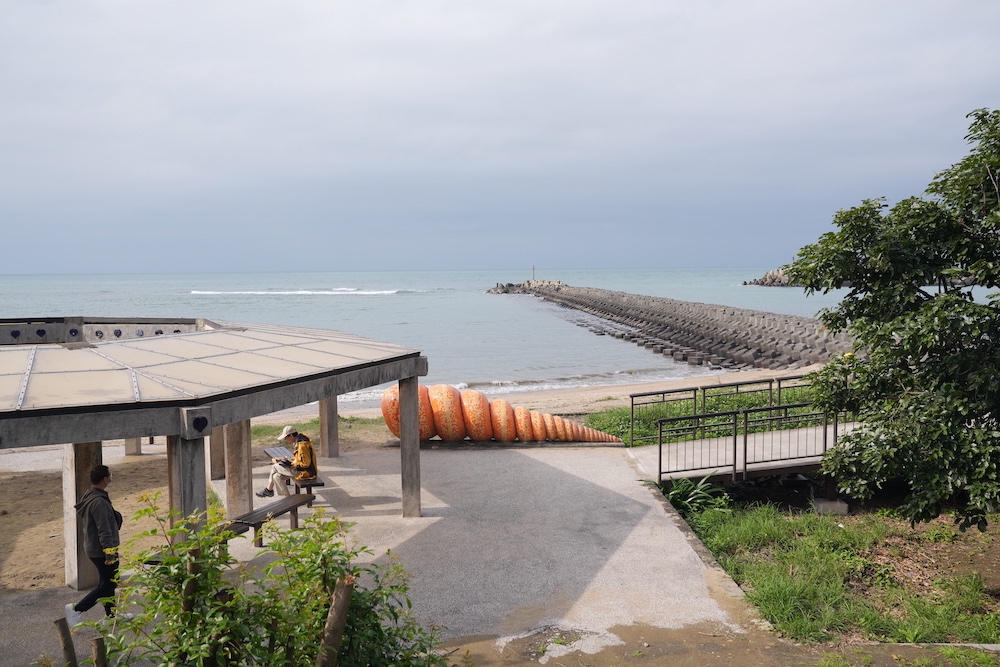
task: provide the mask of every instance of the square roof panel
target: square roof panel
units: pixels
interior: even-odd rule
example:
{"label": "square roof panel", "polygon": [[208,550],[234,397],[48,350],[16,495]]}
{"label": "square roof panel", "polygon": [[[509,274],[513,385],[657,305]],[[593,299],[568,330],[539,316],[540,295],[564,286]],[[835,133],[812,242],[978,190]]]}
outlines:
{"label": "square roof panel", "polygon": [[190,391],[178,383],[167,383],[160,381],[156,381],[151,378],[138,374],[136,380],[141,401],[147,401],[190,398],[206,391],[205,387],[201,385],[197,385],[196,391]]}
{"label": "square roof panel", "polygon": [[325,370],[322,366],[312,365],[307,365],[260,354],[244,353],[235,353],[212,361],[223,367],[267,375],[277,379],[296,377]]}
{"label": "square roof panel", "polygon": [[103,403],[135,402],[135,397],[130,373],[126,368],[115,371],[80,372],[67,374],[50,373],[32,374],[29,380],[22,408],[34,408],[76,405],[96,401]]}
{"label": "square roof panel", "polygon": [[262,352],[261,356],[265,355],[269,357],[302,363],[316,368],[331,369],[349,365],[357,360],[340,355],[331,354],[304,347],[295,346],[291,347],[278,347]]}
{"label": "square roof panel", "polygon": [[248,372],[219,365],[190,360],[158,366],[156,375],[169,382],[173,380],[188,381],[219,389],[238,389],[257,384],[275,382],[275,377],[257,373]]}
{"label": "square roof panel", "polygon": [[273,341],[265,340],[260,340],[241,332],[211,331],[209,336],[199,338],[195,339],[204,344],[209,344],[224,349],[236,351],[250,351],[269,348],[276,345]]}
{"label": "square roof panel", "polygon": [[[312,335],[304,334],[298,331],[294,333],[259,330],[240,332],[240,334],[259,342],[275,345],[299,345],[317,340],[322,338]],[[217,332],[204,332],[214,334]]]}
{"label": "square roof panel", "polygon": [[157,351],[148,350],[126,345],[119,345],[112,347],[102,347],[101,352],[110,358],[126,366],[133,368],[143,368],[154,367],[160,364],[173,363],[184,358],[169,354],[162,354]]}
{"label": "square roof panel", "polygon": [[27,369],[27,365],[32,348],[37,346],[5,346],[0,348],[0,375],[15,375],[22,376]]}
{"label": "square roof panel", "polygon": [[117,370],[122,368],[123,366],[94,353],[92,348],[82,348],[70,349],[60,346],[45,345],[38,348],[32,366],[32,374],[39,373],[66,372],[108,370]]}
{"label": "square roof panel", "polygon": [[382,344],[361,345],[340,341],[320,341],[306,346],[306,348],[351,359],[369,361],[394,356],[394,351]]}
{"label": "square roof panel", "polygon": [[[216,346],[202,344],[193,339],[194,333],[182,336],[147,338],[140,340],[131,340],[121,343],[122,346],[174,356],[180,359],[196,359],[218,355],[222,350]],[[99,347],[105,346],[114,343],[101,343]]]}
{"label": "square roof panel", "polygon": [[16,406],[20,393],[20,389],[23,377],[23,375],[6,375],[0,376],[0,410],[4,410],[8,409],[13,410]]}

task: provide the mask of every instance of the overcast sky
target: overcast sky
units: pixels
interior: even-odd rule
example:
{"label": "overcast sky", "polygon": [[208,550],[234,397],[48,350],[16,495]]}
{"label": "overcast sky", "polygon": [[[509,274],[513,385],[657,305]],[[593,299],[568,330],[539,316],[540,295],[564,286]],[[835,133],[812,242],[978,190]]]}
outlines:
{"label": "overcast sky", "polygon": [[0,0],[0,273],[442,269],[778,266],[830,228],[833,213],[873,196],[895,200],[922,192],[934,175],[966,154],[967,112],[1000,105],[1000,3],[993,0],[684,0],[322,1]]}

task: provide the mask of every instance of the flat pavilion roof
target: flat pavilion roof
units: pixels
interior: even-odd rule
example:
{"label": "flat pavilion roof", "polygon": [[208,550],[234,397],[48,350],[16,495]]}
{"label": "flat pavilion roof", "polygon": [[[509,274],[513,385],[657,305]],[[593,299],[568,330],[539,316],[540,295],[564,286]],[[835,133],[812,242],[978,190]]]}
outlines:
{"label": "flat pavilion roof", "polygon": [[426,361],[418,351],[337,331],[273,325],[228,323],[199,319],[169,320],[77,317],[27,320],[0,320],[0,448],[148,436],[186,434],[181,408],[199,411],[205,430],[383,383],[426,374]]}

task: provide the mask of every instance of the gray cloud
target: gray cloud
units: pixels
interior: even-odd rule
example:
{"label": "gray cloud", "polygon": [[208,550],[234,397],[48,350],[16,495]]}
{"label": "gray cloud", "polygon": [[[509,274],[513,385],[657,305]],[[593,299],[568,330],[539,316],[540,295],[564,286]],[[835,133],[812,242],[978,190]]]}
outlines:
{"label": "gray cloud", "polygon": [[[757,266],[788,261],[797,248],[825,231],[834,212],[867,197],[916,195],[938,171],[964,155],[965,113],[996,104],[1000,75],[995,43],[1000,5],[982,0],[951,2],[639,1],[469,2],[104,2],[1,2],[5,20],[0,27],[0,215],[7,240],[0,248],[5,273],[56,270],[18,249],[43,242],[53,265],[73,268],[84,253],[120,272],[155,265],[165,270],[241,270],[263,266],[279,243],[293,248],[316,269],[500,267],[537,262],[557,266]],[[212,264],[191,248],[212,248]]]}

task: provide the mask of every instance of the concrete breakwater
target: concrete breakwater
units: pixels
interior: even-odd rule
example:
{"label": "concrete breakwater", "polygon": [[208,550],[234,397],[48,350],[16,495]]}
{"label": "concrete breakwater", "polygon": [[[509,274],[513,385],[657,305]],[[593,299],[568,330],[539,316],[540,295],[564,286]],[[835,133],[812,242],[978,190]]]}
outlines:
{"label": "concrete breakwater", "polygon": [[588,324],[595,333],[632,341],[651,350],[694,365],[710,365],[733,369],[755,368],[778,369],[794,369],[817,363],[825,363],[834,355],[851,351],[851,339],[844,334],[831,335],[817,319],[724,306],[681,301],[594,288],[575,287],[556,281],[546,280],[496,286],[488,292],[503,294],[530,294],[565,307],[585,312],[603,320],[608,324]]}

